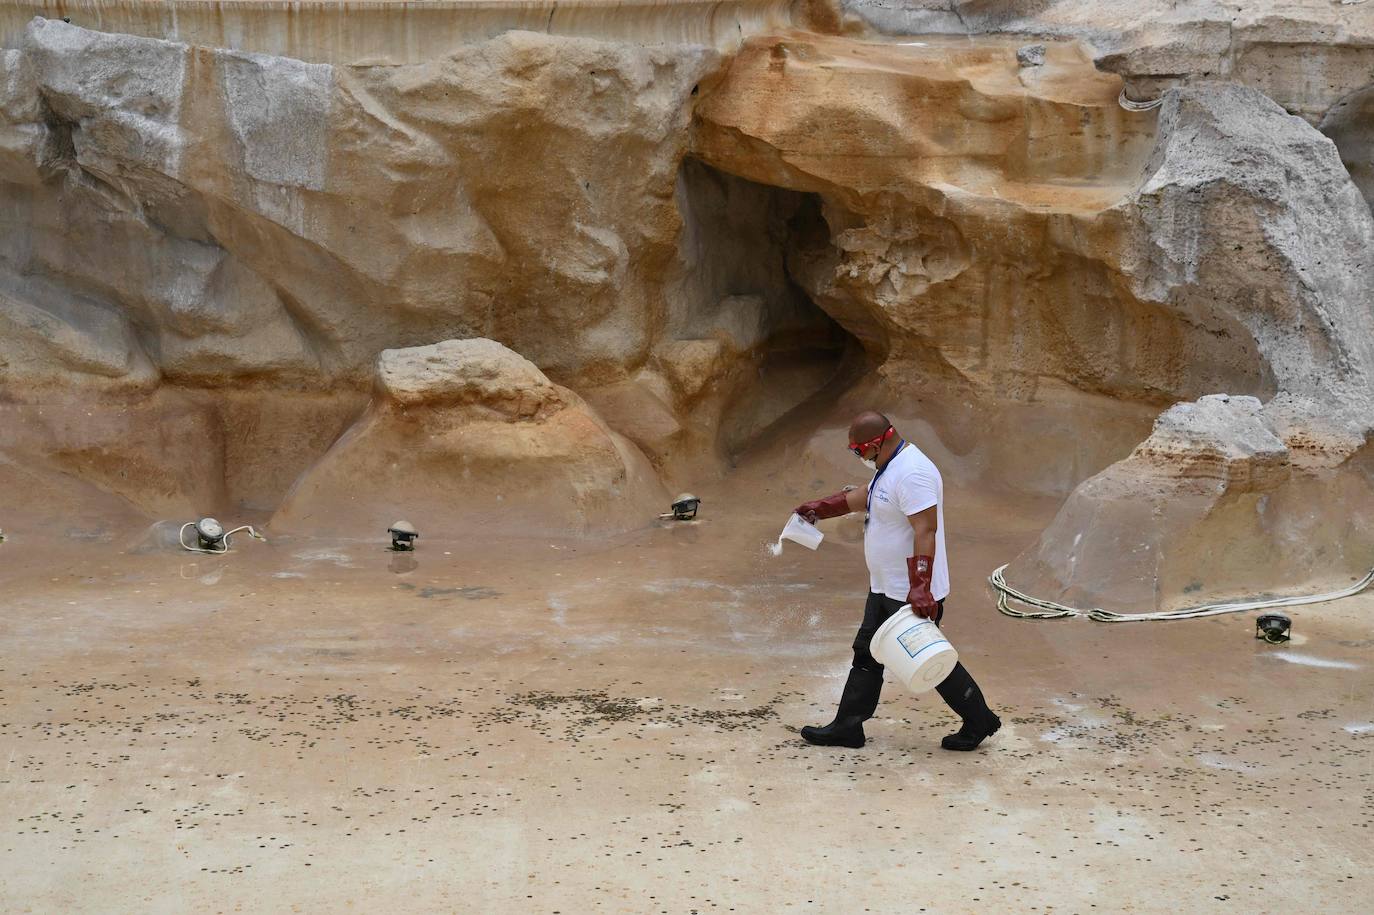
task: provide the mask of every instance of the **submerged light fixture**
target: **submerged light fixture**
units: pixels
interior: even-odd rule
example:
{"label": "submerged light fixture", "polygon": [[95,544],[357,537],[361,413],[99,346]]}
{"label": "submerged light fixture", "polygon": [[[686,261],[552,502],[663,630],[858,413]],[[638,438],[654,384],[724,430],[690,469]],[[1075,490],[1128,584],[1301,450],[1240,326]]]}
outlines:
{"label": "submerged light fixture", "polygon": [[1271,644],[1275,644],[1290,641],[1291,619],[1283,614],[1272,613],[1261,615],[1256,622],[1256,638],[1261,639]]}
{"label": "submerged light fixture", "polygon": [[[221,523],[212,517],[204,517],[197,521],[184,523],[179,532],[179,541],[182,547],[188,551],[217,554],[229,552],[231,535],[246,530],[251,538],[265,542],[266,538],[261,535],[250,525],[245,525],[226,531]],[[188,528],[194,529],[195,543],[187,543],[186,533]]]}
{"label": "submerged light fixture", "polygon": [[413,551],[415,547],[414,541],[418,536],[418,532],[414,525],[404,520],[398,520],[388,530],[392,540],[391,549],[395,551]]}
{"label": "submerged light fixture", "polygon": [[694,519],[702,500],[689,493],[682,493],[671,503],[670,511],[661,515],[660,518],[666,519],[670,518],[681,521]]}

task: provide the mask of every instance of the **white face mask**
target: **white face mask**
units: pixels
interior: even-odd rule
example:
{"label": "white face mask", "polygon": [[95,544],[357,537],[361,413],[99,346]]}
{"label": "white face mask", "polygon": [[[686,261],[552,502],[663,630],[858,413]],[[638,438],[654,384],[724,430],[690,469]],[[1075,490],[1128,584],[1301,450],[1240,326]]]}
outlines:
{"label": "white face mask", "polygon": [[861,462],[869,469],[873,471],[877,471],[877,465],[876,460],[873,460],[860,458]]}

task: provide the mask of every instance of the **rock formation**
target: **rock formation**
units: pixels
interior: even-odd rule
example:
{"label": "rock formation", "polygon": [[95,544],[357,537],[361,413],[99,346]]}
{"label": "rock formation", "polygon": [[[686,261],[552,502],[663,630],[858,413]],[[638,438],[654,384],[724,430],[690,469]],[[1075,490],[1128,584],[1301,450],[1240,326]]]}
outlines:
{"label": "rock formation", "polygon": [[[1253,89],[1211,84],[1171,90],[1158,116],[1121,113],[1110,77],[1063,86],[1066,48],[1053,46],[1031,75],[994,61],[1013,57],[1010,45],[955,52],[934,38],[913,49],[798,36],[751,41],[738,53],[722,85],[698,106],[694,150],[717,168],[819,195],[829,233],[815,250],[799,253],[793,271],[820,305],[883,357],[881,370],[895,392],[942,382],[980,398],[1033,397],[1055,383],[1124,400],[1167,402],[1222,390],[1273,398],[1266,412],[1281,419],[1284,475],[1230,479],[1210,499],[1267,491],[1319,491],[1324,483],[1366,494],[1371,482],[1356,458],[1374,421],[1369,368],[1374,364],[1374,223],[1330,141]],[[1199,564],[1198,541],[1226,529],[1209,507],[1184,508],[1177,489],[1190,487],[1198,461],[1188,456],[1192,443],[1167,413],[1150,442],[1075,493],[1038,548],[1008,571],[1023,590],[1105,606],[1138,608],[1358,574],[1374,554],[1374,542],[1362,522],[1315,525],[1293,519],[1267,527],[1230,519],[1253,555],[1288,554],[1262,568],[1230,561],[1166,576],[1173,552]],[[1093,163],[1064,150],[1064,135],[1111,138],[1119,159]],[[1287,524],[1309,532],[1302,549],[1288,549]],[[1152,122],[1153,151],[1140,149],[1141,119]],[[1095,562],[1080,561],[1084,537],[1098,542]],[[1117,550],[1128,535],[1145,539],[1137,549]],[[1026,438],[1036,431],[1014,427],[1007,434]]]}
{"label": "rock formation", "polygon": [[497,342],[478,338],[382,352],[378,358],[373,402],[365,413],[296,484],[272,522],[274,529],[343,534],[374,533],[402,516],[424,531],[452,536],[456,529],[525,536],[553,530],[572,531],[601,530],[638,526],[666,502],[666,496],[644,456],[608,428],[575,393],[551,382],[535,365]]}
{"label": "rock formation", "polygon": [[365,7],[342,28],[343,8],[308,4],[293,12],[319,28],[287,28],[288,11],[257,5],[180,5],[171,24],[142,4],[65,3],[60,22],[50,0],[0,0],[0,479],[77,493],[103,519],[254,510],[299,533],[373,531],[403,513],[424,528],[607,530],[645,523],[673,483],[719,474],[778,423],[815,422],[847,390],[911,418],[952,479],[1068,497],[1060,516],[1007,575],[1022,590],[1120,609],[1169,607],[1211,596],[1332,583],[1370,563],[1368,446],[1374,314],[1368,101],[1374,89],[1374,4],[1189,2],[1160,11],[1123,0],[738,2]]}
{"label": "rock formation", "polygon": [[1344,97],[1327,111],[1319,125],[1320,130],[1335,142],[1345,166],[1370,205],[1374,209],[1374,82]]}
{"label": "rock formation", "polygon": [[1152,435],[1129,456],[1079,485],[1034,547],[1015,560],[1005,574],[1018,590],[1081,608],[1103,607],[1118,612],[1148,612],[1246,596],[1291,592],[1295,588],[1334,590],[1367,572],[1374,541],[1370,448],[1340,448],[1315,467],[1280,435],[1287,432],[1296,446],[1313,446],[1313,417],[1304,416],[1301,430],[1274,424],[1256,398],[1211,395],[1171,408],[1160,417]]}
{"label": "rock formation", "polygon": [[847,31],[869,27],[891,34],[924,34],[1049,36],[1081,42],[1099,68],[1125,77],[1132,99],[1153,98],[1164,89],[1181,85],[1228,82],[1257,88],[1286,109],[1316,124],[1336,101],[1374,81],[1374,12],[1363,4],[1331,0],[1291,0],[1287,2],[1247,2],[1243,0],[1178,0],[1165,5],[1115,0],[839,0]]}
{"label": "rock formation", "polygon": [[1281,591],[1299,582],[1337,587],[1367,571],[1374,552],[1374,479],[1370,437],[1374,420],[1374,221],[1328,140],[1252,89],[1232,88],[1172,90],[1160,114],[1160,136],[1148,176],[1137,191],[1107,216],[1130,226],[1120,266],[1138,296],[1172,304],[1191,321],[1221,314],[1251,338],[1278,394],[1262,407],[1256,398],[1207,397],[1164,413],[1150,438],[1129,457],[1078,488],[1038,544],[1008,570],[1023,590],[1115,609],[1142,610],[1246,593]]}
{"label": "rock formation", "polygon": [[[716,59],[713,50],[695,45],[667,49],[514,32],[460,48],[450,57],[409,66],[342,67],[82,29],[54,20],[34,20],[0,60],[0,396],[19,419],[0,430],[0,449],[52,456],[91,452],[78,422],[31,424],[26,404],[78,418],[97,413],[106,435],[97,453],[115,467],[139,507],[153,513],[275,507],[293,478],[321,454],[362,406],[377,353],[385,348],[479,334],[502,339],[564,379],[619,382],[646,359],[680,222],[673,202],[692,90]],[[216,485],[176,486],[173,504],[159,494],[169,487],[114,443],[138,441],[138,421],[162,426],[183,408],[203,412],[196,450]],[[262,460],[258,429],[271,438],[272,461]],[[317,418],[305,431],[288,418],[300,412]],[[86,476],[94,470],[63,460],[64,471]]]}
{"label": "rock formation", "polygon": [[[673,254],[678,219],[672,202],[691,89],[712,65],[713,53],[701,47],[666,50],[510,33],[437,61],[402,67],[337,67],[84,30],[55,21],[35,20],[18,51],[6,51],[7,172],[4,186],[7,240],[0,276],[20,305],[42,309],[49,298],[80,312],[129,325],[92,330],[112,352],[90,353],[74,339],[81,331],[23,322],[47,350],[61,350],[72,369],[103,378],[147,379],[149,363],[167,380],[201,386],[252,376],[303,385],[363,384],[377,351],[388,346],[478,334],[500,339],[568,378],[640,358],[647,348],[657,284]],[[578,347],[563,345],[573,332],[583,337]]]}

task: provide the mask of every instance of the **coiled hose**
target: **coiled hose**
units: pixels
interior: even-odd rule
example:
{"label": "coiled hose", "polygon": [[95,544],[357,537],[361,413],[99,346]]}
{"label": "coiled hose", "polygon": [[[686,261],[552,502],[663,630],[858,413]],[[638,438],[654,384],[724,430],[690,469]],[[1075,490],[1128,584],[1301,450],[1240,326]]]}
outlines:
{"label": "coiled hose", "polygon": [[1164,96],[1162,95],[1152,100],[1146,101],[1136,101],[1128,97],[1124,86],[1120,92],[1118,100],[1120,107],[1126,110],[1134,112],[1140,112],[1152,110],[1159,107],[1163,103]]}
{"label": "coiled hose", "polygon": [[[1048,619],[1081,616],[1100,622],[1131,622],[1192,619],[1248,611],[1320,603],[1352,596],[1368,588],[1374,581],[1374,568],[1354,584],[1339,590],[1320,594],[1258,600],[1214,603],[1176,610],[1134,614],[1125,614],[1098,608],[1082,609],[1027,595],[1006,584],[1004,573],[1007,563],[996,569],[987,580],[997,592],[997,609],[1005,615],[1021,619]],[[1011,607],[1013,601],[1036,609],[1024,610]]]}

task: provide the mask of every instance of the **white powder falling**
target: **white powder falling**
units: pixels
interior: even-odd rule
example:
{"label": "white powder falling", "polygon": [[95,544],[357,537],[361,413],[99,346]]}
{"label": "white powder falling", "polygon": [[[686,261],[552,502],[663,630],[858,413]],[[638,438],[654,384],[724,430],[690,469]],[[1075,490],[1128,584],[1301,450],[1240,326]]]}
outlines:
{"label": "white powder falling", "polygon": [[776,543],[767,545],[766,549],[772,556],[776,557],[781,555],[783,550],[783,542],[780,536]]}

